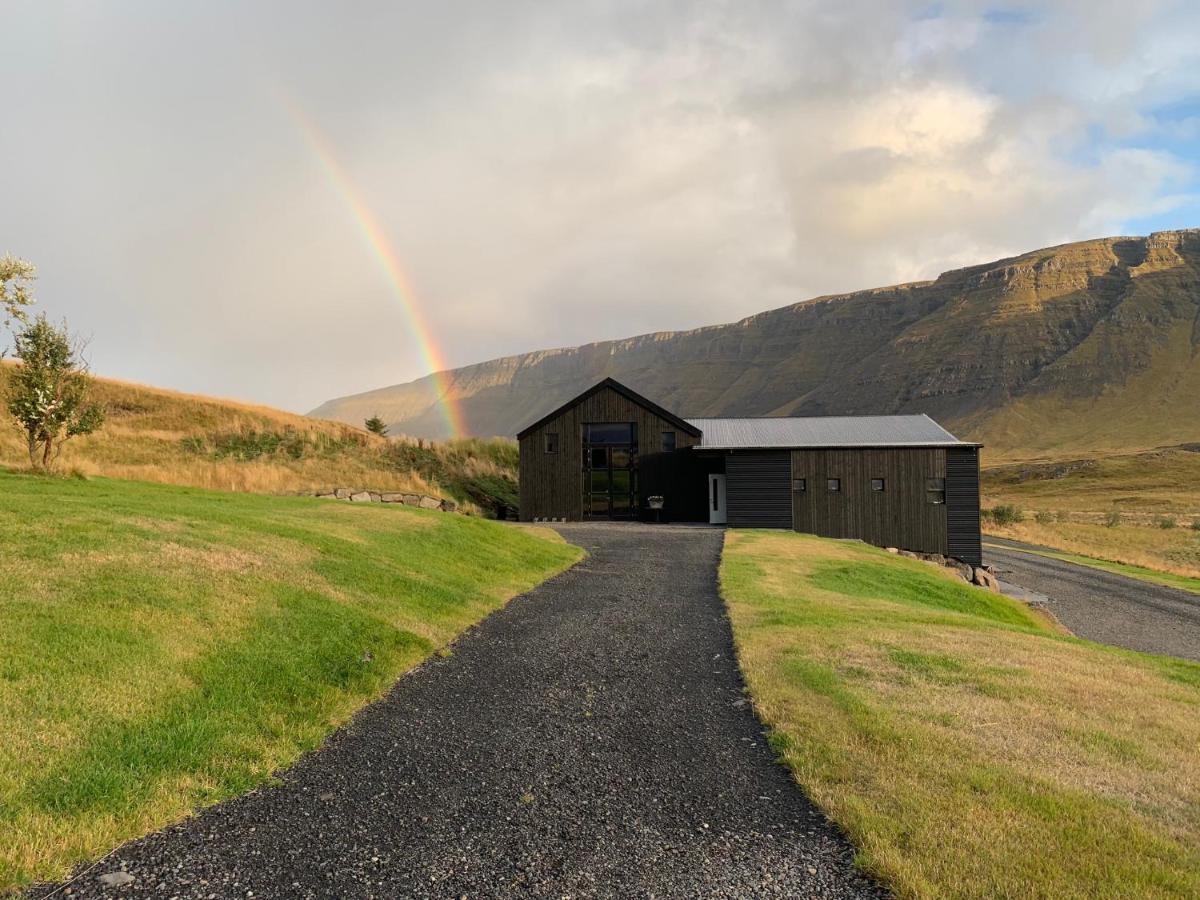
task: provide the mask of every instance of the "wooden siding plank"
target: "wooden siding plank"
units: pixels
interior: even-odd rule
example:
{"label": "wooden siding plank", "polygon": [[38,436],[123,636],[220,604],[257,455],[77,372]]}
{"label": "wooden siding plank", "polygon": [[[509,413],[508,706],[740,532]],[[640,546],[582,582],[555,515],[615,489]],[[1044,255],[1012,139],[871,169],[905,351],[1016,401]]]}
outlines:
{"label": "wooden siding plank", "polygon": [[[535,518],[562,518],[579,521],[583,514],[583,476],[582,437],[584,423],[633,422],[638,429],[639,460],[660,450],[662,431],[675,431],[677,449],[694,446],[699,439],[678,429],[674,424],[637,404],[609,387],[583,399],[520,439],[520,518],[526,522]],[[558,453],[548,454],[543,451],[545,433],[559,434],[560,448]],[[638,496],[639,507],[644,507],[646,493],[639,483]]]}
{"label": "wooden siding plank", "polygon": [[[926,478],[946,478],[946,450],[942,448],[865,448],[857,449],[791,450],[792,479],[806,479],[806,491],[792,494],[793,517],[795,530],[827,537],[860,539],[869,543],[931,553],[948,553],[946,506],[929,504],[925,489]],[[872,478],[884,478],[885,488],[881,494],[871,491]],[[831,492],[826,488],[828,478],[840,478],[841,492]]]}
{"label": "wooden siding plank", "polygon": [[791,460],[789,450],[730,454],[726,457],[725,466],[728,523],[732,526],[748,527],[791,528],[793,519],[790,497]]}
{"label": "wooden siding plank", "polygon": [[980,478],[978,449],[973,447],[948,449],[947,454],[947,472],[946,491],[947,507],[948,555],[961,559],[973,565],[982,565],[980,506]]}

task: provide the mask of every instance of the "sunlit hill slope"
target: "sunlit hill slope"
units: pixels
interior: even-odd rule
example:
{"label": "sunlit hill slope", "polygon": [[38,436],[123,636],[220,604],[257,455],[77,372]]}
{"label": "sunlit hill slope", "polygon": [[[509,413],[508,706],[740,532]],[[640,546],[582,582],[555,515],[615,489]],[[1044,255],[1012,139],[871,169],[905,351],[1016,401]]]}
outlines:
{"label": "sunlit hill slope", "polygon": [[[600,378],[613,376],[680,413],[690,416],[929,413],[964,437],[986,442],[991,459],[1142,449],[1188,442],[1200,431],[1200,229],[1070,243],[948,273],[930,281],[813,299],[723,325],[529,353],[452,370],[447,377],[474,434],[510,434]],[[432,437],[443,433],[432,381],[425,379],[326,402],[313,415],[355,423],[377,411],[399,431]]]}
{"label": "sunlit hill slope", "polygon": [[[279,493],[302,492],[337,486],[430,493],[459,500],[470,512],[491,512],[504,503],[515,505],[516,446],[510,441],[465,440],[437,442],[382,438],[351,425],[301,416],[274,409],[97,378],[96,398],[106,409],[107,421],[99,433],[69,441],[60,462],[64,471],[227,490]],[[28,459],[18,431],[10,423],[0,426],[0,466],[27,468]],[[0,365],[0,394],[4,391],[11,364]]]}

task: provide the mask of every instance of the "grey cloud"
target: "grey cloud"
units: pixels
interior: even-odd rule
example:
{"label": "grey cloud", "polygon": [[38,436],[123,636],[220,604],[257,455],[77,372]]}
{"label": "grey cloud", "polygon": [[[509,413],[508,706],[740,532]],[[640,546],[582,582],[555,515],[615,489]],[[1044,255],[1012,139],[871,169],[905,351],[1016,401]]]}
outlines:
{"label": "grey cloud", "polygon": [[7,10],[0,75],[9,104],[9,131],[1,145],[0,248],[38,262],[42,304],[91,336],[96,370],[119,377],[305,409],[328,397],[420,376],[425,364],[405,314],[344,199],[279,98],[291,95],[321,127],[388,234],[451,365],[546,346],[724,321],[817,294],[927,277],[944,269],[1060,241],[1122,230],[1124,221],[1168,210],[1195,187],[1195,161],[1171,157],[1148,109],[1200,94],[1200,12],[1191,2],[1157,3],[1137,16],[1096,14],[1092,3],[1025,4],[1011,17],[988,16],[988,3],[947,4],[933,17],[929,4],[853,0],[841,3],[205,3],[21,4]]}

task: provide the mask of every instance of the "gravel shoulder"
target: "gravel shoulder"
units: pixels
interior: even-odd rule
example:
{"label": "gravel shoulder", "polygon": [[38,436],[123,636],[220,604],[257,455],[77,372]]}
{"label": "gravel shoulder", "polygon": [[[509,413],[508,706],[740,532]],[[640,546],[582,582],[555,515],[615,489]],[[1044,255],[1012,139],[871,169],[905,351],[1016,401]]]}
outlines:
{"label": "gravel shoulder", "polygon": [[984,560],[995,566],[1001,579],[1047,598],[1045,605],[1065,626],[1080,637],[1129,649],[1200,661],[1200,596],[1186,591],[1139,580],[1070,562],[1038,555],[1039,547],[986,535],[984,539]]}
{"label": "gravel shoulder", "polygon": [[[563,535],[591,552],[587,560],[499,610],[457,642],[449,656],[425,663],[272,785],[208,810],[180,824],[124,846],[71,883],[72,896],[252,897],[631,897],[877,897],[885,894],[852,866],[853,849],[775,761],[746,699],[716,581],[722,535],[717,529],[623,524],[560,525]],[[62,886],[42,885],[30,895],[48,897]]]}

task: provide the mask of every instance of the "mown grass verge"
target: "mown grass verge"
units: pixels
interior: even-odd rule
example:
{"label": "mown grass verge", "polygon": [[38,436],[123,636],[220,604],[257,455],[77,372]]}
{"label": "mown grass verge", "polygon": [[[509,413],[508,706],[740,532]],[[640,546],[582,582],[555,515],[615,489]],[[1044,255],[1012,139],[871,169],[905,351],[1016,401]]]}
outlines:
{"label": "mown grass verge", "polygon": [[319,743],[358,708],[378,696],[400,675],[504,602],[571,564],[581,553],[551,532],[408,508],[222,493],[134,482],[38,478],[0,473],[0,754],[0,890],[65,875],[72,865],[206,805],[247,790]]}
{"label": "mown grass verge", "polygon": [[1124,563],[1049,549],[1018,548],[1001,544],[989,544],[985,537],[984,548],[990,546],[1010,552],[1026,553],[1066,561],[1152,583],[1184,590],[1200,594],[1200,578],[1195,578]]}
{"label": "mown grass verge", "polygon": [[1188,897],[1200,895],[1200,664],[1118,650],[1062,635],[1023,605],[956,581],[927,564],[891,556],[873,548],[792,534],[729,532],[721,568],[721,585],[732,620],[739,661],[759,713],[772,730],[772,744],[805,790],[843,828],[859,849],[859,862],[904,897]]}

